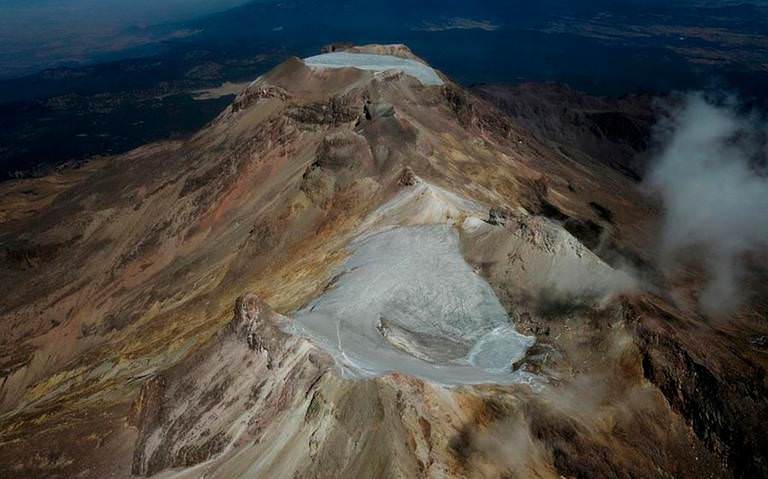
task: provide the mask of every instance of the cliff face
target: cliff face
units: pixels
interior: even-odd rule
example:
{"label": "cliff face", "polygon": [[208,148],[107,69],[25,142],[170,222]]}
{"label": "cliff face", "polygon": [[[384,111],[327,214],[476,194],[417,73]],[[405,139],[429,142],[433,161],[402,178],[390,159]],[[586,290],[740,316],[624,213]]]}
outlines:
{"label": "cliff face", "polygon": [[625,169],[586,154],[570,155],[538,125],[527,126],[436,72],[428,84],[390,67],[403,59],[430,68],[403,46],[354,47],[347,54],[387,55],[388,61],[357,68],[291,59],[255,81],[216,120],[188,140],[156,144],[44,178],[4,184],[0,193],[0,273],[7,292],[1,299],[0,472],[10,477],[406,477],[726,477],[764,474],[765,351],[747,340],[765,334],[757,306],[738,316],[750,329],[708,323],[644,289],[635,276],[616,267],[616,258],[630,258],[645,277],[658,278],[650,259],[655,210],[638,191]]}

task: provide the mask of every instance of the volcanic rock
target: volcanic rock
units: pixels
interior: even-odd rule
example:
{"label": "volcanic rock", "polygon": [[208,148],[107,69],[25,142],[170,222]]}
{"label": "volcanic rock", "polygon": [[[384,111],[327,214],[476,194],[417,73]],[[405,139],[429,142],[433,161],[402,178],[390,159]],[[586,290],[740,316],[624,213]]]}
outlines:
{"label": "volcanic rock", "polygon": [[[506,477],[762,477],[767,475],[765,352],[765,301],[757,296],[727,324],[707,322],[677,299],[696,295],[701,274],[691,270],[689,283],[673,286],[647,271],[626,270],[624,258],[650,258],[657,210],[636,186],[636,166],[626,155],[644,148],[645,109],[616,116],[612,104],[597,102],[600,111],[557,116],[557,101],[535,106],[536,94],[517,99],[484,90],[480,97],[437,72],[402,45],[335,46],[333,61],[290,59],[252,82],[220,116],[192,137],[148,145],[117,157],[100,158],[46,177],[0,184],[0,277],[6,288],[0,300],[0,467],[1,477],[315,477],[319,478]],[[345,55],[368,55],[344,65]]]}

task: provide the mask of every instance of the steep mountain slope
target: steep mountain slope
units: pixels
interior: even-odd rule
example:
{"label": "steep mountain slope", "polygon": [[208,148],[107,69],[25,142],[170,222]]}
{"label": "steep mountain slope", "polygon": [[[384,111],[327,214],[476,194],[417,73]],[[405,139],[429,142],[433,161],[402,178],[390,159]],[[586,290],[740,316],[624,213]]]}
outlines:
{"label": "steep mountain slope", "polygon": [[[329,61],[291,59],[255,81],[214,121],[189,140],[156,144],[45,178],[8,183],[0,191],[0,272],[5,291],[1,300],[0,472],[11,477],[442,477],[728,477],[765,472],[765,351],[745,347],[741,329],[706,324],[691,311],[680,311],[662,294],[652,294],[614,260],[628,255],[649,277],[654,209],[621,171],[586,155],[572,156],[542,141],[487,102],[463,90],[400,45],[357,47],[343,53],[381,56],[360,69]],[[425,76],[403,74],[398,58]]]}
{"label": "steep mountain slope", "polygon": [[526,83],[519,85],[481,85],[473,88],[473,92],[493,103],[509,115],[513,120],[528,126],[543,141],[554,141],[571,156],[582,154],[601,161],[635,179],[641,179],[647,166],[652,126],[655,118],[653,104],[655,98],[649,95],[632,95],[617,99],[591,97],[562,85]]}

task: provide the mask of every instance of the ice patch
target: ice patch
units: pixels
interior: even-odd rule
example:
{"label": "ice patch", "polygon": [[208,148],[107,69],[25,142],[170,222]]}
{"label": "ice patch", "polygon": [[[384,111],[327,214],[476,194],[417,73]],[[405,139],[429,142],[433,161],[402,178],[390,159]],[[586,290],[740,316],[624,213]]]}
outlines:
{"label": "ice patch", "polygon": [[314,68],[338,68],[351,67],[363,70],[378,72],[393,70],[398,70],[419,80],[423,85],[440,85],[444,83],[434,69],[418,61],[387,55],[366,54],[343,52],[334,52],[314,56],[304,59],[305,64]]}
{"label": "ice patch", "polygon": [[474,216],[468,216],[462,224],[462,228],[466,231],[470,233],[476,233],[481,231],[489,227],[488,223],[478,217]]}
{"label": "ice patch", "polygon": [[425,182],[421,182],[415,186],[405,189],[369,216],[359,229],[363,231],[375,231],[398,225],[445,224],[458,224],[462,218],[487,214],[487,209],[476,203],[437,186]]}
{"label": "ice patch", "polygon": [[506,324],[498,327],[487,333],[476,342],[468,356],[470,363],[476,366],[490,371],[503,372],[508,369],[508,365],[515,363],[523,358],[527,350],[532,344],[531,338],[522,335],[514,330],[513,326]]}
{"label": "ice patch", "polygon": [[532,382],[533,377],[528,373],[513,370],[513,364],[521,359],[535,340],[516,332],[500,302],[485,280],[473,272],[460,253],[458,236],[452,226],[442,224],[398,227],[358,239],[350,246],[351,254],[342,273],[328,290],[296,314],[289,332],[307,337],[334,357],[345,375],[353,377],[375,376],[397,371],[442,384],[467,384]]}

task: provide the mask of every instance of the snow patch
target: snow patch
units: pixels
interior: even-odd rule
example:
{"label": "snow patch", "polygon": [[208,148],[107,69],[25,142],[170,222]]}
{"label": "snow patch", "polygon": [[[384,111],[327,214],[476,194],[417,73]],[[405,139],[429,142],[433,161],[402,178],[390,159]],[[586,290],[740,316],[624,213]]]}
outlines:
{"label": "snow patch", "polygon": [[463,230],[469,233],[478,233],[486,229],[490,229],[490,225],[480,218],[475,216],[468,216],[464,221],[462,225]]}
{"label": "snow patch", "polygon": [[[296,314],[290,332],[306,337],[332,355],[345,376],[358,378],[400,372],[445,385],[467,384],[532,382],[530,373],[513,370],[513,364],[522,358],[535,339],[516,332],[500,302],[484,279],[474,273],[461,255],[458,235],[452,226],[443,224],[397,227],[359,239],[350,246],[352,254],[334,285]],[[388,329],[405,331],[397,341],[390,341],[382,331],[383,321],[392,326]],[[397,347],[405,338],[408,348]]]}
{"label": "snow patch", "polygon": [[376,72],[383,72],[393,70],[397,70],[416,78],[425,86],[443,85],[443,81],[433,68],[415,60],[386,55],[367,54],[344,52],[333,52],[305,58],[304,63],[312,68],[327,69],[333,69],[349,67]]}
{"label": "snow patch", "polygon": [[466,222],[466,218],[487,215],[487,209],[477,203],[466,199],[437,186],[422,181],[416,185],[403,190],[391,200],[371,214],[361,226],[361,231],[376,231],[386,227],[434,224],[447,224],[451,225]]}

